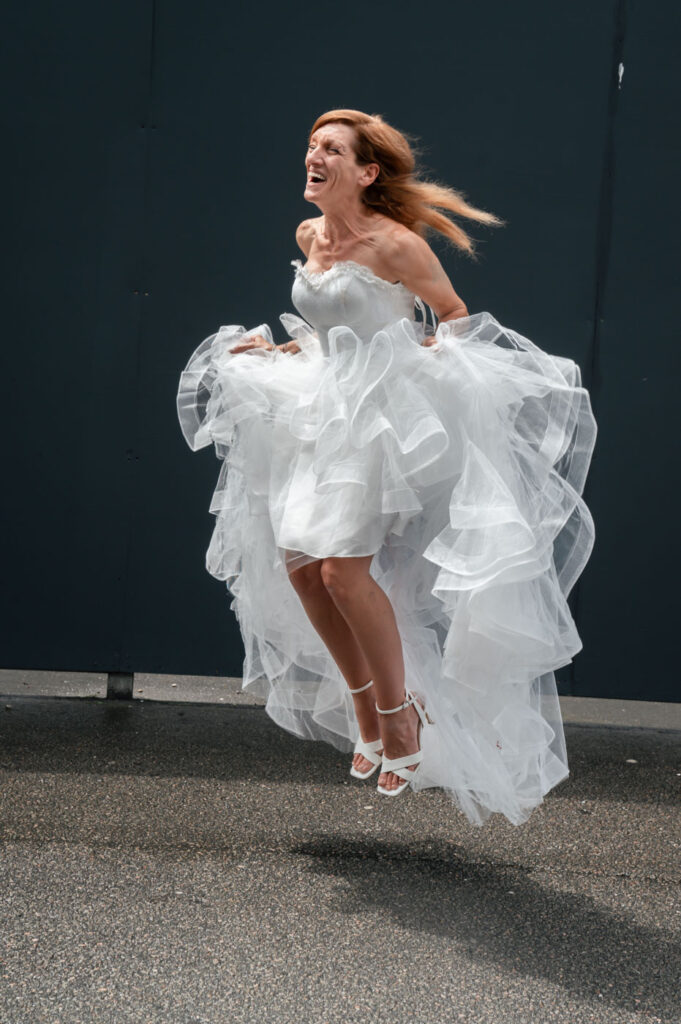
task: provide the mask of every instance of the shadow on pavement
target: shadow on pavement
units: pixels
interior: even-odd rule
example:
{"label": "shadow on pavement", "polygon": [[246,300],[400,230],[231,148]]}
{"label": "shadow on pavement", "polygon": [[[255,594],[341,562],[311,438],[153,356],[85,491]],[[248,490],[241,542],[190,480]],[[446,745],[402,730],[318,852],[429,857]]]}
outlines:
{"label": "shadow on pavement", "polygon": [[672,934],[638,924],[598,906],[588,895],[545,888],[518,864],[472,862],[446,842],[347,841],[322,837],[299,844],[293,851],[308,858],[308,871],[346,880],[349,889],[333,909],[348,915],[375,909],[415,935],[422,931],[455,941],[480,963],[494,963],[508,975],[540,977],[572,991],[578,999],[591,998],[634,1012],[647,1011],[675,1024],[679,1022],[678,992],[670,982],[681,964],[681,942]]}

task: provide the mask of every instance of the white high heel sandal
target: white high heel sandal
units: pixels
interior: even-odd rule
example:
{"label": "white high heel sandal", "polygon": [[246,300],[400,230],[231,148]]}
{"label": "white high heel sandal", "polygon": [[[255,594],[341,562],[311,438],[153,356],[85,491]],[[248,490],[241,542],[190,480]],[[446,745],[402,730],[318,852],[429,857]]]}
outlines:
{"label": "white high heel sandal", "polygon": [[[364,773],[362,773],[352,765],[350,769],[350,774],[354,777],[360,779],[365,779],[371,776],[382,763],[381,758],[378,752],[382,747],[382,741],[380,737],[376,740],[368,743],[362,740],[360,736],[355,745],[354,754],[360,754],[372,763],[372,767]],[[362,692],[374,683],[372,679],[369,682],[360,688],[354,689],[349,688],[349,692],[354,694]]]}
{"label": "white high heel sandal", "polygon": [[433,720],[412,692],[405,688],[405,702],[394,709],[381,710],[376,704],[376,711],[381,714],[389,714],[398,712],[412,705],[416,708],[420,720],[417,729],[417,741],[420,747],[415,753],[392,759],[383,756],[381,766],[381,772],[392,772],[405,780],[402,785],[390,790],[377,784],[377,792],[387,796],[396,796],[403,792],[418,770],[418,766],[412,771],[408,770],[410,765],[420,765],[423,755],[420,745],[422,727],[427,723],[434,724]]}

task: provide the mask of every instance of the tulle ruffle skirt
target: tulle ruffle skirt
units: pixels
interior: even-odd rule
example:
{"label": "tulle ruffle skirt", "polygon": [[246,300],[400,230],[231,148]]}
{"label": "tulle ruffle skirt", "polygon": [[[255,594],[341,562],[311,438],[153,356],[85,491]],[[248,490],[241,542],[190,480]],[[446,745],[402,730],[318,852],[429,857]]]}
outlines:
{"label": "tulle ruffle skirt", "polygon": [[272,337],[269,327],[224,326],[196,349],[180,379],[178,411],[184,436],[194,451],[212,443],[223,464],[209,510],[217,517],[207,556],[207,571],[227,583],[245,647],[243,687],[267,699],[266,710],[279,725],[300,737],[324,740],[350,752],[359,733],[347,684],[312,626],[289,579],[289,572],[317,559],[375,554],[369,571],[391,600],[402,640],[407,686],[423,696],[434,724],[422,730],[423,760],[411,788],[443,787],[471,822],[480,825],[495,811],[519,825],[569,771],[554,673],[582,648],[566,599],[593,546],[593,521],[581,497],[597,432],[588,395],[574,361],[550,355],[485,312],[439,324],[435,346],[421,346],[422,328],[403,317],[363,340],[350,327],[332,327],[325,352],[313,330],[295,315],[282,315],[282,322],[303,347],[299,354],[253,349],[235,355],[229,350],[249,333]]}

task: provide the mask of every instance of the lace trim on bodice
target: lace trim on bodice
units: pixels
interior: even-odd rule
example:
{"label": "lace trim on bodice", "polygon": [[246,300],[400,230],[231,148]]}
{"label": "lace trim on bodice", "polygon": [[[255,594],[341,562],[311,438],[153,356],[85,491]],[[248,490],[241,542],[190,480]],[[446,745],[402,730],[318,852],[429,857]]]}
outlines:
{"label": "lace trim on bodice", "polygon": [[399,289],[410,296],[414,293],[400,282],[390,282],[379,276],[367,266],[352,260],[338,261],[325,271],[312,271],[306,268],[300,259],[295,259],[290,262],[302,276],[315,288],[320,287],[328,279],[338,275],[343,270],[351,270],[354,275],[368,283],[375,284],[391,290]]}
{"label": "lace trim on bodice", "polygon": [[[312,271],[303,265],[302,261],[298,258],[290,261],[297,274],[304,278],[313,289],[319,289],[324,282],[337,275],[343,270],[349,270],[358,278],[368,283],[382,288],[393,294],[400,292],[413,300],[422,315],[424,328],[427,324],[426,307],[422,299],[401,282],[390,282],[378,275],[367,266],[352,260],[338,261],[325,271]],[[437,317],[429,305],[433,330],[437,328]]]}

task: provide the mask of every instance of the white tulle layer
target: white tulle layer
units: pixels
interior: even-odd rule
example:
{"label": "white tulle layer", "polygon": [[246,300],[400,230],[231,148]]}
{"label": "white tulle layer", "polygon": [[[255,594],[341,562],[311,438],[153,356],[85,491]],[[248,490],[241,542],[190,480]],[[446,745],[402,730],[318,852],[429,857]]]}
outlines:
{"label": "white tulle layer", "polygon": [[314,332],[297,316],[280,317],[304,348],[299,355],[255,348],[236,355],[229,351],[246,333],[272,334],[269,327],[226,326],[205,340],[192,356],[179,384],[178,411],[185,439],[194,450],[213,443],[223,464],[210,509],[217,517],[207,559],[208,571],[228,584],[246,648],[243,686],[267,699],[267,712],[280,726],[301,737],[325,740],[348,752],[359,734],[350,694],[332,658],[308,620],[287,572],[322,557],[376,554],[370,572],[392,601],[402,639],[408,686],[422,695],[435,722],[422,732],[423,760],[411,787],[443,787],[472,823],[481,824],[495,811],[519,825],[569,771],[553,670],[568,663],[582,646],[565,599],[591,552],[594,533],[591,517],[581,497],[597,430],[576,363],[549,355],[484,312],[439,325],[435,346],[421,347],[422,327],[401,318],[364,341],[346,326],[332,327],[325,355]]}

